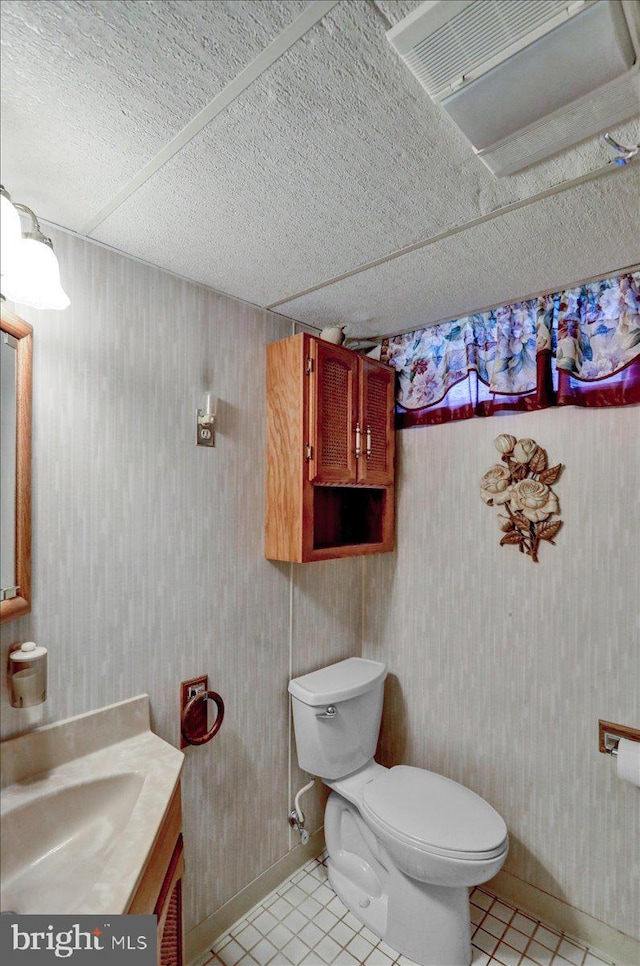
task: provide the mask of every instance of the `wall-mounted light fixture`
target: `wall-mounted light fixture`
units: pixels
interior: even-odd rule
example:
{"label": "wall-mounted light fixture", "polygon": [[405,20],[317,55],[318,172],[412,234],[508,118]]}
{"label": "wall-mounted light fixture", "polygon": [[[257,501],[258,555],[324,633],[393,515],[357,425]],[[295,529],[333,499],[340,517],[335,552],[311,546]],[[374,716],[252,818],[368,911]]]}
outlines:
{"label": "wall-mounted light fixture", "polygon": [[[42,233],[38,220],[34,212],[24,204],[13,203],[9,194],[0,184],[2,247],[1,276],[2,297],[37,309],[65,309],[71,302],[61,286],[59,265],[51,240]],[[20,217],[21,212],[31,219],[30,231],[22,232]]]}
{"label": "wall-mounted light fixture", "polygon": [[197,423],[197,432],[196,445],[203,446],[215,447],[215,429],[218,398],[211,392],[209,391],[204,393],[203,409],[196,409]]}
{"label": "wall-mounted light fixture", "polygon": [[17,263],[18,249],[21,238],[21,229],[20,216],[12,203],[9,195],[4,186],[0,185],[0,225],[1,231],[0,244],[0,272],[3,278],[11,272]]}

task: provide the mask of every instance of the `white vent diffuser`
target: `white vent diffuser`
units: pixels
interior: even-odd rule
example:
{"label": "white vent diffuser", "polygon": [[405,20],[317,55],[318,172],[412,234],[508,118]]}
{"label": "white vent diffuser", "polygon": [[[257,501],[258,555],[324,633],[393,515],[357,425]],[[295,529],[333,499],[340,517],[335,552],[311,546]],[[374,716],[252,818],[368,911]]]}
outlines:
{"label": "white vent diffuser", "polygon": [[428,0],[386,34],[389,40],[433,100],[445,109],[471,142],[475,152],[495,175],[508,175],[640,113],[640,82],[637,32],[631,6],[621,0]]}

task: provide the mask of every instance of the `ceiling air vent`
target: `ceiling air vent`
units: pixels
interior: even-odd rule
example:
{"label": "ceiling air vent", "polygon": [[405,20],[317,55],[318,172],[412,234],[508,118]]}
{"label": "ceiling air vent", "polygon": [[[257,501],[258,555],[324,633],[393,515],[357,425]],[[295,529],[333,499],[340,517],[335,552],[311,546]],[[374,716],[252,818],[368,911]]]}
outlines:
{"label": "ceiling air vent", "polygon": [[512,174],[640,113],[640,87],[638,34],[632,2],[619,0],[427,0],[386,34],[389,40],[433,100],[446,110],[470,141],[478,157],[498,176]]}

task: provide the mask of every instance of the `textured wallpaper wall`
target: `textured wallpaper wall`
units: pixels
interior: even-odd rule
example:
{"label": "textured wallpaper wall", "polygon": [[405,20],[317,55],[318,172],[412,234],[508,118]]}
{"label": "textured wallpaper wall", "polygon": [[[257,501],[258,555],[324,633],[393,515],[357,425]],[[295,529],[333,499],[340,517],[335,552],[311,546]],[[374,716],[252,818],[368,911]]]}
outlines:
{"label": "textured wallpaper wall", "polygon": [[[405,762],[432,768],[472,787],[498,808],[510,827],[512,846],[506,869],[627,933],[636,934],[639,896],[637,790],[615,780],[613,761],[597,752],[597,718],[640,725],[640,609],[639,542],[640,422],[637,409],[585,412],[573,408],[399,433],[398,541],[394,555],[300,566],[263,559],[264,343],[291,334],[290,322],[61,233],[53,233],[72,307],[61,313],[20,312],[34,325],[33,614],[2,627],[2,666],[11,643],[32,638],[50,647],[49,695],[42,720],[54,720],[148,691],[154,729],[177,745],[179,681],[206,671],[227,702],[227,718],[215,742],[187,751],[183,793],[187,869],[185,907],[187,929],[200,922],[295,845],[285,821],[293,794],[308,778],[297,767],[291,741],[286,688],[289,677],[360,652],[390,665],[381,751],[388,764]],[[565,524],[556,547],[543,546],[540,565],[499,545],[495,511],[480,503],[478,480],[494,460],[493,438],[501,431],[534,438],[567,467],[556,487]],[[220,428],[215,450],[194,447],[194,410],[208,387],[220,395]],[[9,735],[26,725],[21,713],[10,709],[2,676],[2,734]],[[323,793],[320,784],[304,802],[311,829],[321,824]]]}
{"label": "textured wallpaper wall", "polygon": [[[144,692],[150,694],[153,728],[170,743],[179,743],[179,682],[204,672],[226,701],[226,718],[218,737],[205,747],[188,749],[183,776],[183,807],[187,874],[185,902],[186,929],[196,925],[289,850],[287,814],[298,774],[290,744],[287,687],[291,667],[298,673],[360,651],[361,561],[330,562],[308,569],[264,560],[264,344],[292,333],[288,320],[181,280],[58,231],[52,236],[72,306],[62,313],[15,309],[34,326],[33,513],[33,613],[2,628],[2,667],[11,643],[32,638],[50,648],[48,698],[41,720],[53,721]],[[194,413],[206,388],[220,396],[218,444],[214,450],[195,447]],[[2,735],[24,728],[26,713],[10,709],[2,674]]]}
{"label": "textured wallpaper wall", "polygon": [[[640,726],[640,503],[640,411],[636,408],[588,411],[571,408],[403,431],[399,435],[399,479],[397,553],[367,560],[364,657],[385,660],[389,667],[381,747],[384,763],[406,763],[433,769],[469,786],[498,808],[510,828],[511,850],[505,867],[512,873],[622,931],[637,937],[640,896],[639,790],[616,779],[614,761],[598,752],[597,718]],[[494,437],[503,432],[535,438],[565,470],[555,487],[564,523],[555,546],[543,545],[538,565],[512,547],[500,548],[495,508],[486,507],[479,498],[479,479],[495,460]]]}

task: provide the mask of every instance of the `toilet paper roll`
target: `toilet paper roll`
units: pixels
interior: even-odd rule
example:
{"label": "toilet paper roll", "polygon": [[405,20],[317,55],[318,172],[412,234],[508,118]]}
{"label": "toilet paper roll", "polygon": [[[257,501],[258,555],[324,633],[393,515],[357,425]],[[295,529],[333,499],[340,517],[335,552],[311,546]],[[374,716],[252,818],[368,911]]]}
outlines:
{"label": "toilet paper roll", "polygon": [[640,788],[640,742],[631,740],[625,738],[621,738],[618,744],[617,751],[617,777],[634,785]]}

